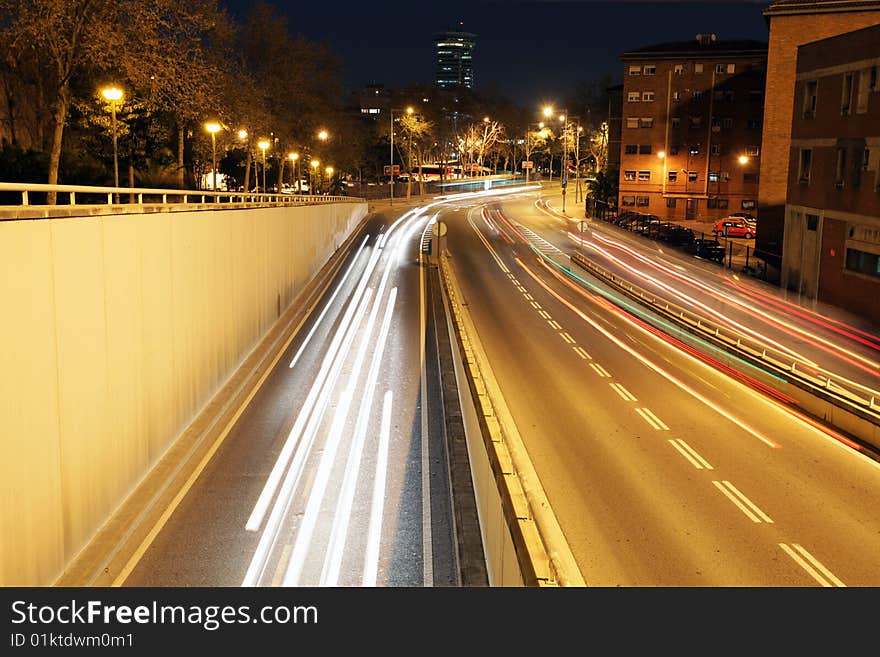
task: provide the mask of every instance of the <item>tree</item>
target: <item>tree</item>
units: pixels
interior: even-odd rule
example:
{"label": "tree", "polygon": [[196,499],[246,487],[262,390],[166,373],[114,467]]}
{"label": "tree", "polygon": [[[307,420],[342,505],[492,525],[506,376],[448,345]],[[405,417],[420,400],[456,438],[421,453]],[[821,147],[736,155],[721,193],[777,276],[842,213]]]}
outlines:
{"label": "tree", "polygon": [[600,169],[592,179],[588,181],[588,198],[593,210],[594,215],[606,212],[616,206],[616,201],[618,194],[618,181],[619,172],[615,169]]}
{"label": "tree", "polygon": [[407,164],[407,198],[411,197],[411,186],[414,161],[418,163],[419,172],[420,194],[424,194],[424,185],[421,175],[420,169],[427,151],[433,143],[434,138],[433,131],[433,124],[416,112],[411,114],[403,113],[399,120],[406,137],[399,146],[404,155],[404,160]]}

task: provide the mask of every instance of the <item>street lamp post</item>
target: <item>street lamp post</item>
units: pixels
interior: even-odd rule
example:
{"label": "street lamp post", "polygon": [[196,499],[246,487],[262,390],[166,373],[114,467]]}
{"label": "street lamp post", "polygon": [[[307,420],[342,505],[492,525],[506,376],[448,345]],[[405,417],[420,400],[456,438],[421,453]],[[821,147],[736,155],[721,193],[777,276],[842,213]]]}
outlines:
{"label": "street lamp post", "polygon": [[292,180],[292,188],[294,195],[301,189],[301,182],[299,170],[299,153],[291,152],[288,156],[291,161],[291,178],[296,177],[295,185]]}
{"label": "street lamp post", "polygon": [[[117,137],[116,104],[123,96],[122,90],[114,86],[103,88],[101,93],[106,100],[110,103],[111,111],[112,136],[114,165],[114,187],[119,188],[118,158]],[[115,202],[118,202],[118,194],[114,194]]]}
{"label": "street lamp post", "polygon": [[262,171],[263,193],[267,193],[266,178],[266,151],[270,145],[270,141],[263,139],[258,142],[258,146],[262,152],[262,161],[263,169]]}
{"label": "street lamp post", "polygon": [[317,170],[320,164],[320,160],[314,159],[310,163],[312,170],[312,179],[310,185],[310,191],[311,195],[315,195],[315,186],[317,178]]}
{"label": "street lamp post", "polygon": [[217,173],[216,150],[216,134],[221,128],[220,124],[216,122],[207,122],[205,125],[205,129],[211,134],[212,146],[212,186],[215,193],[217,192]]}
{"label": "street lamp post", "polygon": [[328,193],[329,193],[333,185],[332,181],[332,177],[334,170],[333,166],[329,166],[325,168],[325,173],[327,174],[328,186]]}

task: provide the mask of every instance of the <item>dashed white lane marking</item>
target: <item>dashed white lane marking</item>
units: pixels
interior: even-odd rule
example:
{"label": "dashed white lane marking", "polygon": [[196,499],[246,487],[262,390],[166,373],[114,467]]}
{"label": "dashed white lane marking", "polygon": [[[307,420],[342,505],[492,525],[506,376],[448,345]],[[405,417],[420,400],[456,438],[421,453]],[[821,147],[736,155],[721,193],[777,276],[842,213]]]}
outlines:
{"label": "dashed white lane marking", "polygon": [[528,300],[533,302],[534,298],[531,294],[527,293],[524,293],[524,297]]}
{"label": "dashed white lane marking", "polygon": [[536,302],[532,301],[533,302],[530,302],[533,308],[537,309],[541,309],[541,305]]}
{"label": "dashed white lane marking", "polygon": [[695,468],[711,470],[714,467],[704,459],[690,446],[682,439],[670,439],[669,443],[691,463]]}
{"label": "dashed white lane marking", "polygon": [[574,351],[584,360],[591,360],[592,358],[582,347],[578,346],[573,347]]}
{"label": "dashed white lane marking", "polygon": [[550,320],[551,319],[551,315],[545,311],[543,310],[539,310],[538,314],[543,318],[546,320]]}
{"label": "dashed white lane marking", "polygon": [[643,407],[635,409],[638,414],[649,424],[656,430],[669,430],[669,427],[658,418],[650,409]]}
{"label": "dashed white lane marking", "polygon": [[600,377],[606,378],[610,378],[612,376],[600,365],[595,363],[591,363],[590,366]]}
{"label": "dashed white lane marking", "polygon": [[755,523],[765,522],[769,524],[774,522],[730,482],[728,481],[713,481],[712,483]]}
{"label": "dashed white lane marking", "polygon": [[818,582],[824,587],[847,587],[844,583],[833,574],[804,548],[800,545],[795,543],[788,545],[784,543],[779,543],[779,546],[799,565]]}
{"label": "dashed white lane marking", "polygon": [[556,321],[552,320],[548,320],[548,325],[555,330],[561,330],[561,325],[559,325]]}
{"label": "dashed white lane marking", "polygon": [[564,341],[569,344],[574,344],[575,342],[574,338],[572,338],[567,332],[563,332],[560,334]]}
{"label": "dashed white lane marking", "polygon": [[637,398],[625,388],[622,384],[616,383],[608,383],[612,388],[620,397],[626,401],[637,401]]}

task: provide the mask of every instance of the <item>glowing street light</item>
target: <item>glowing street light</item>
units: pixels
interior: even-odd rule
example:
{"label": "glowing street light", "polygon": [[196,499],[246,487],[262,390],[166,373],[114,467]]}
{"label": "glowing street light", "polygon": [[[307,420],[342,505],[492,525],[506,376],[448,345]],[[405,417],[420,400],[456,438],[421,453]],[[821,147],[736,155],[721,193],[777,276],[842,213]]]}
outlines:
{"label": "glowing street light", "polygon": [[211,134],[212,146],[212,171],[213,191],[217,192],[217,173],[216,150],[216,133],[221,130],[220,124],[216,122],[206,122],[204,128]]}
{"label": "glowing street light", "polygon": [[264,194],[267,190],[266,183],[266,150],[270,147],[270,142],[266,139],[261,139],[257,144],[262,152],[263,172],[262,176],[263,180],[263,188]]}
{"label": "glowing street light", "polygon": [[320,165],[320,161],[316,159],[312,159],[310,163],[312,170],[312,180],[310,185],[310,189],[311,195],[314,195],[314,191],[315,183],[317,179],[317,170]]}
{"label": "glowing street light", "polygon": [[[111,111],[112,133],[114,161],[114,187],[119,187],[118,159],[117,136],[116,103],[123,98],[123,91],[114,85],[101,90],[102,96],[110,103]],[[118,203],[118,194],[115,194],[116,200]]]}
{"label": "glowing street light", "polygon": [[331,166],[327,166],[325,169],[325,174],[326,172],[329,187],[332,188],[332,177],[334,170],[335,169]]}
{"label": "glowing street light", "polygon": [[323,141],[326,141],[329,137],[329,133],[325,130],[321,130],[318,134],[318,138]]}
{"label": "glowing street light", "polygon": [[738,159],[738,161],[741,165],[745,165],[749,162],[749,158],[745,155],[740,155]]}

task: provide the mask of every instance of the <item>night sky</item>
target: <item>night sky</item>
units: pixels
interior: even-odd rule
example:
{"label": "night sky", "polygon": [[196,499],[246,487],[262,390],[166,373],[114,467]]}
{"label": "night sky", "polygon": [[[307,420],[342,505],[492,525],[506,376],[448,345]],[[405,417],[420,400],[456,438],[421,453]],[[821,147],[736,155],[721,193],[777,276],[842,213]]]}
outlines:
{"label": "night sky", "polygon": [[[534,97],[536,105],[561,99],[579,81],[590,81],[609,74],[620,80],[622,68],[618,58],[623,51],[656,43],[694,38],[697,33],[716,33],[719,39],[768,39],[768,31],[761,11],[769,2],[705,0],[699,3],[670,0],[652,2],[577,0],[558,1],[522,0],[422,1],[360,2],[345,0],[325,3],[296,0],[268,0],[288,17],[290,32],[328,43],[344,60],[346,90],[357,89],[368,83],[381,83],[391,87],[433,82],[433,32],[456,28],[478,34],[474,60],[476,90],[495,88],[521,104]],[[244,0],[221,0],[237,16],[249,3]]]}

